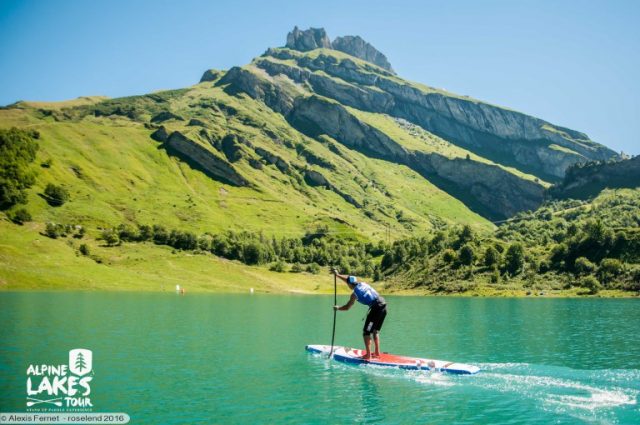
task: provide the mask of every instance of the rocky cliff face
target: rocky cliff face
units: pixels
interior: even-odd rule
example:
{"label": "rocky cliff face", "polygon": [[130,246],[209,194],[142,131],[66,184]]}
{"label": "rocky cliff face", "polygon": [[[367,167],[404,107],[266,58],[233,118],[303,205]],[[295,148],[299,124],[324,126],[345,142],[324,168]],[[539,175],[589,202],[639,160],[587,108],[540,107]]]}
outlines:
{"label": "rocky cliff face", "polygon": [[549,191],[550,195],[557,198],[573,198],[584,199],[596,195],[605,188],[635,188],[640,187],[640,155],[633,158],[618,161],[589,163],[583,166],[575,166],[569,169],[563,181]]}
{"label": "rocky cliff face", "polygon": [[316,96],[312,96],[297,101],[291,113],[288,117],[293,126],[312,136],[326,134],[349,147],[370,156],[407,165],[435,183],[463,198],[472,209],[492,217],[501,218],[509,216],[523,210],[535,209],[543,200],[544,187],[533,181],[521,178],[496,165],[460,158],[449,158],[441,154],[415,151],[404,147],[382,132],[360,121],[339,104],[325,100]]}
{"label": "rocky cliff face", "polygon": [[180,132],[176,131],[169,136],[162,146],[169,152],[177,156],[190,163],[212,177],[229,183],[236,186],[248,186],[248,181],[236,171],[231,164],[220,158],[196,142],[191,140]]}
{"label": "rocky cliff face", "polygon": [[435,176],[452,185],[451,190],[461,196],[468,202],[476,201],[492,217],[500,218],[512,216],[521,211],[536,209],[542,202],[544,195],[544,188],[539,184],[533,181],[520,178],[495,165],[459,158],[452,159],[438,154],[431,154],[417,153],[415,157],[417,162],[416,166],[424,170],[427,177]]}
{"label": "rocky cliff face", "polygon": [[297,26],[292,31],[288,33],[287,38],[286,47],[292,49],[302,51],[308,51],[320,48],[331,48],[331,43],[328,36],[323,28],[313,28],[303,31],[299,30]]}
{"label": "rocky cliff face", "polygon": [[386,56],[376,49],[370,44],[358,36],[345,36],[343,37],[338,37],[330,44],[333,49],[341,51],[350,55],[375,64],[389,71],[394,72]]}
{"label": "rocky cliff face", "polygon": [[349,147],[378,158],[399,161],[404,161],[408,154],[408,151],[383,133],[365,124],[352,115],[341,104],[330,102],[317,96],[298,99],[288,118],[292,125],[301,131],[312,136],[326,134],[341,142]]}
{"label": "rocky cliff face", "polygon": [[307,30],[301,30],[296,26],[292,31],[288,33],[285,47],[289,49],[305,52],[321,48],[337,50],[352,56],[374,64],[381,68],[394,73],[391,65],[385,55],[359,36],[348,36],[338,37],[332,42],[323,28],[310,28]]}
{"label": "rocky cliff face", "polygon": [[244,92],[248,94],[252,97],[263,101],[273,109],[280,113],[287,113],[292,109],[294,101],[294,97],[285,89],[247,69],[237,67],[233,67],[227,72],[223,78],[219,80],[218,85],[223,86],[227,85],[229,92],[233,93],[240,92]]}
{"label": "rocky cliff face", "polygon": [[205,71],[203,75],[200,80],[200,82],[216,81],[218,79],[224,74],[223,72],[218,70],[212,69]]}
{"label": "rocky cliff face", "polygon": [[[197,227],[247,227],[251,230],[306,232],[325,225],[345,237],[376,240],[389,229],[400,238],[421,233],[449,224],[470,224],[479,230],[493,227],[488,219],[500,219],[538,207],[550,180],[559,180],[573,163],[611,157],[613,152],[593,142],[582,133],[557,126],[537,118],[405,80],[396,75],[385,56],[359,37],[338,37],[332,44],[323,29],[295,30],[289,36],[286,48],[271,48],[250,63],[223,71],[207,70],[199,83],[187,88],[51,108],[23,104],[1,110],[0,123],[5,127],[33,122],[43,134],[43,146],[55,144],[57,148],[44,150],[61,154],[59,167],[81,166],[86,170],[108,169],[110,179],[144,201],[122,208],[120,200],[112,199],[114,216],[151,222],[154,216],[138,209],[147,202],[166,212],[167,223],[198,222]],[[639,180],[632,166],[606,166],[600,171],[570,171],[565,187],[568,194],[628,177]],[[98,193],[92,182],[62,172],[63,183],[87,193]],[[113,171],[113,152],[127,153],[121,174]],[[163,197],[147,187],[162,184]],[[171,198],[185,198],[185,202],[172,202]]]}
{"label": "rocky cliff face", "polygon": [[[326,54],[320,54],[313,58],[296,55],[286,51],[270,50],[255,63],[271,75],[285,74],[297,82],[309,82],[317,93],[362,110],[380,112],[408,120],[456,144],[488,158],[553,181],[561,179],[570,165],[591,160],[602,160],[614,157],[615,152],[590,140],[585,134],[553,125],[543,120],[514,111],[404,81],[387,74],[376,73],[372,69],[348,59],[339,59]],[[295,61],[297,65],[291,65],[291,60]],[[280,59],[274,61],[268,58]]]}

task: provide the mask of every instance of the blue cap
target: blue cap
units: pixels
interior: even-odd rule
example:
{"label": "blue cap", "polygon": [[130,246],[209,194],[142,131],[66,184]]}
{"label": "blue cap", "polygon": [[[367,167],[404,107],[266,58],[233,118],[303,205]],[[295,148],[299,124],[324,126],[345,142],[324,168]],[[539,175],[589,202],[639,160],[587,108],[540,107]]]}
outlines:
{"label": "blue cap", "polygon": [[356,276],[349,276],[347,280],[348,283],[353,284],[357,284],[357,280]]}

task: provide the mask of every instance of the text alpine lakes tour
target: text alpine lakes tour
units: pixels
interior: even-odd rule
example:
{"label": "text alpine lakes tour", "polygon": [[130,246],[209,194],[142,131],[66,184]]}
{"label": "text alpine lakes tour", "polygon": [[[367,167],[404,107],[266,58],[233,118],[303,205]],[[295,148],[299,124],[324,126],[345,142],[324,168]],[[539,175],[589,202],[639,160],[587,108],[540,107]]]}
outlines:
{"label": "text alpine lakes tour", "polygon": [[93,407],[89,396],[91,392],[90,383],[94,377],[86,376],[80,377],[73,375],[66,364],[60,365],[30,365],[27,371],[27,397],[44,396],[44,395],[58,397],[64,400],[65,407]]}

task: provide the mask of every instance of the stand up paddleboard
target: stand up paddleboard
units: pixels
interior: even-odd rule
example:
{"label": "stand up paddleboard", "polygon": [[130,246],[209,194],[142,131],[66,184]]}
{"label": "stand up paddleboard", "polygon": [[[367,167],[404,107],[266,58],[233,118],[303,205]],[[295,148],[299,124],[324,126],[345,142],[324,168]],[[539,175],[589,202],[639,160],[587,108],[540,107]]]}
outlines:
{"label": "stand up paddleboard", "polygon": [[[379,357],[366,360],[361,357],[365,355],[365,350],[362,350],[339,346],[333,346],[333,358],[338,361],[354,364],[364,364],[380,366],[393,367],[410,370],[435,370],[455,374],[474,374],[478,373],[480,369],[478,367],[466,364],[429,359],[394,355],[386,353],[382,353]],[[307,345],[305,348],[308,352],[329,355],[332,346],[326,345]]]}

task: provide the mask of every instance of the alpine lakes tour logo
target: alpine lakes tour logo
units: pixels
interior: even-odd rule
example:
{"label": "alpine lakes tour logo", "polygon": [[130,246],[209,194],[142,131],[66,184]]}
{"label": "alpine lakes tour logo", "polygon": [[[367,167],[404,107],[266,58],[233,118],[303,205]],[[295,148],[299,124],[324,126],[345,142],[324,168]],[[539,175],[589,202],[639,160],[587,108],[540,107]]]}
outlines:
{"label": "alpine lakes tour logo", "polygon": [[78,348],[69,351],[69,364],[53,365],[30,365],[27,370],[27,397],[26,406],[29,411],[78,411],[89,412],[93,406],[90,399],[91,389],[90,384],[93,378],[92,350]]}

